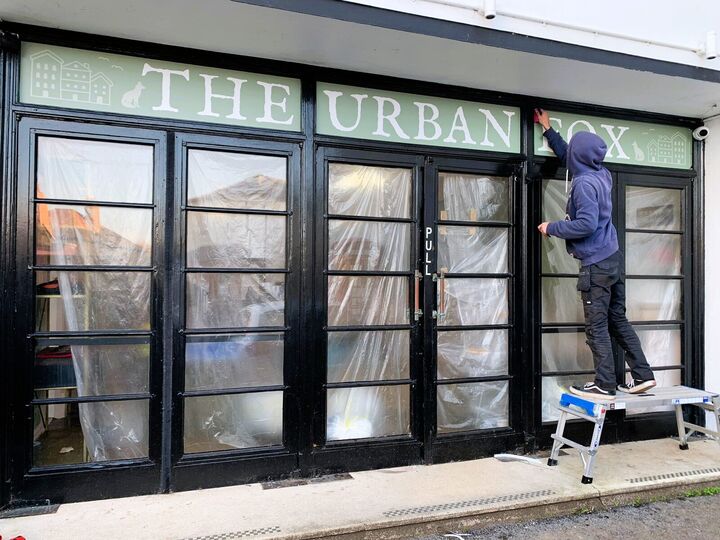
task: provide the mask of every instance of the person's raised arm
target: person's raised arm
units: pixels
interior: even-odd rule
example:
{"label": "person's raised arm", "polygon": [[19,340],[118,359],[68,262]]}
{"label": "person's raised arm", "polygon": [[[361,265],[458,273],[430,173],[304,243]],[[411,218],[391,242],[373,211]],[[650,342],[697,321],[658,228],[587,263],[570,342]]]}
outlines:
{"label": "person's raised arm", "polygon": [[549,145],[564,167],[566,164],[567,144],[559,133],[558,133],[551,127],[550,122],[549,114],[542,109],[535,109],[536,122],[540,124],[543,130],[543,134],[547,140]]}

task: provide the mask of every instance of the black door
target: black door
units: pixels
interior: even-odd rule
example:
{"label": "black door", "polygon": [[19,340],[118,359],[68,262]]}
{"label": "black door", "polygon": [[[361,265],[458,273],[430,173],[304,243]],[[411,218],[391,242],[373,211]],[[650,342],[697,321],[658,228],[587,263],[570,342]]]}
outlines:
{"label": "black door", "polygon": [[514,209],[514,183],[510,164],[437,159],[424,155],[321,148],[317,160],[315,289],[313,375],[315,394],[311,466],[322,470],[370,468],[480,456],[496,446],[505,448],[514,433],[511,402],[515,335],[513,329]]}
{"label": "black door", "polygon": [[176,490],[243,483],[284,475],[298,468],[299,393],[297,380],[301,371],[299,335],[300,262],[299,145],[292,143],[240,140],[231,138],[183,135],[175,138],[175,232],[173,246],[173,330],[174,370],[172,400],[173,410],[171,487]]}
{"label": "black door", "polygon": [[11,431],[14,440],[12,498],[65,501],[158,491],[161,449],[160,406],[162,339],[161,310],[163,301],[166,261],[163,249],[165,198],[165,134],[156,131],[89,126],[85,124],[22,119],[19,128],[17,266],[18,336],[26,336],[12,362],[14,421]]}

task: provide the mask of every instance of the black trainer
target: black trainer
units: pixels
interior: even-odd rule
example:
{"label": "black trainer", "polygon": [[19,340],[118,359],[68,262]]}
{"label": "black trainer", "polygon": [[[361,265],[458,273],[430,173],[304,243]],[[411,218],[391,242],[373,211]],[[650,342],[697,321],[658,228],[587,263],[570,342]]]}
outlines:
{"label": "black trainer", "polygon": [[638,379],[632,379],[629,383],[618,385],[617,389],[620,391],[625,393],[636,394],[642,393],[656,386],[656,381],[653,379],[646,380]]}
{"label": "black trainer", "polygon": [[615,399],[616,390],[606,390],[599,387],[593,382],[589,382],[582,386],[583,387],[574,385],[570,387],[570,392],[579,396],[591,399],[597,399],[610,400]]}

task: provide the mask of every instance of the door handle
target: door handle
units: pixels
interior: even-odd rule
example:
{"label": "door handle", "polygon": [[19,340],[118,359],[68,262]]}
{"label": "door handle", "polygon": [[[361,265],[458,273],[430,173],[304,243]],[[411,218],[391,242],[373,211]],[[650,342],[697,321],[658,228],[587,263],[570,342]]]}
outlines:
{"label": "door handle", "polygon": [[422,317],[423,313],[422,309],[420,307],[420,282],[422,278],[422,274],[419,270],[415,270],[414,291],[414,320],[417,321]]}
{"label": "door handle", "polygon": [[446,284],[445,275],[446,269],[442,268],[437,276],[438,288],[438,309],[436,313],[436,319],[440,321],[446,316],[446,301],[445,294]]}

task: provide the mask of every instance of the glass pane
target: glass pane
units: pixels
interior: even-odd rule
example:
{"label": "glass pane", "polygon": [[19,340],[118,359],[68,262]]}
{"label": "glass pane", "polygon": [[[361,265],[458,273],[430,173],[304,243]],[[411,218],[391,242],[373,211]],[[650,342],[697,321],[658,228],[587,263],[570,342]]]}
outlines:
{"label": "glass pane", "polygon": [[283,157],[191,149],[188,153],[188,206],[199,206],[246,209],[286,210],[287,168],[287,159]]}
{"label": "glass pane", "polygon": [[51,345],[44,345],[36,347],[33,370],[34,386],[36,392],[47,390],[75,390],[78,396],[97,396],[147,392],[148,388],[150,344],[93,344],[71,345],[59,343]]}
{"label": "glass pane", "polygon": [[559,416],[559,412],[558,408],[561,395],[569,392],[570,385],[582,385],[594,378],[592,373],[587,375],[577,375],[553,377],[542,377],[542,422],[553,422],[558,420]]}
{"label": "glass pane", "polygon": [[409,340],[410,336],[407,330],[398,331],[379,331],[363,332],[353,331],[328,333],[328,349],[327,378],[328,382],[341,382],[402,379],[409,377],[409,357],[410,347]]}
{"label": "glass pane", "polygon": [[585,332],[570,331],[572,332],[561,332],[543,333],[542,338],[542,366],[543,372],[594,370],[594,364],[591,351],[586,342]]}
{"label": "glass pane", "polygon": [[353,164],[332,163],[329,165],[328,212],[333,214],[401,218],[411,218],[412,176],[412,169],[407,169],[357,165]]}
{"label": "glass pane", "polygon": [[626,233],[626,272],[630,275],[681,275],[681,254],[682,236],[673,234],[641,233]]}
{"label": "glass pane", "polygon": [[438,268],[445,268],[448,273],[508,273],[508,244],[509,234],[507,229],[491,228],[447,226],[440,225],[438,243]]}
{"label": "glass pane", "polygon": [[551,274],[577,274],[579,271],[579,262],[567,253],[565,245],[565,240],[555,237],[542,237],[541,242],[542,273]]}
{"label": "glass pane", "polygon": [[394,271],[406,271],[410,270],[411,226],[406,223],[388,223],[365,221],[351,221],[329,220],[328,269],[333,270],[345,270]]}
{"label": "glass pane", "polygon": [[[36,421],[34,431],[33,466],[46,466],[143,458],[148,457],[148,400],[138,400],[136,401],[125,401],[39,405],[34,407]],[[54,390],[41,397],[57,398],[62,391]]]}
{"label": "glass pane", "polygon": [[37,271],[36,276],[36,330],[42,332],[59,331],[114,330],[130,329],[139,330],[150,330],[150,308],[151,276],[149,272],[131,272]]}
{"label": "glass pane", "polygon": [[627,299],[627,304],[628,319],[638,321],[671,320],[679,320],[681,316],[681,280],[661,280],[627,279],[626,283]]}
{"label": "glass pane", "polygon": [[186,328],[220,328],[243,327],[284,326],[284,316],[285,276],[281,274],[263,274],[201,273],[189,273],[187,277],[186,302]]}
{"label": "glass pane", "polygon": [[491,177],[468,174],[446,173],[442,171],[439,175],[439,187],[438,204],[440,220],[461,221],[494,221],[509,222],[509,182],[507,178]]}
{"label": "glass pane", "polygon": [[144,145],[49,137],[38,137],[37,187],[37,197],[42,198],[138,203],[151,203],[153,187],[153,146]]}
{"label": "glass pane", "polygon": [[[438,323],[442,325],[466,325],[503,324],[508,323],[508,279],[497,279],[454,278],[445,280],[445,308],[446,316]],[[440,287],[438,287],[438,305],[441,305],[439,297]]]}
{"label": "glass pane", "polygon": [[212,396],[186,397],[184,401],[184,431],[183,436],[185,453],[211,452],[282,444],[283,432],[283,391],[278,391]]}
{"label": "glass pane", "polygon": [[89,206],[74,206],[39,204],[36,208],[36,227],[35,246],[36,264],[41,265],[104,265],[127,266],[151,266],[151,256],[152,209],[144,209]]}
{"label": "glass pane", "polygon": [[326,437],[327,441],[367,438],[406,434],[410,433],[410,391],[407,385],[327,389],[327,416]]}
{"label": "glass pane", "polygon": [[380,276],[375,277],[357,276],[328,276],[328,325],[333,326],[364,325],[391,325],[408,323],[408,277]]}
{"label": "glass pane", "polygon": [[236,388],[283,384],[284,333],[260,333],[258,334],[187,336],[185,350],[185,391]]}
{"label": "glass pane", "polygon": [[651,366],[677,366],[681,365],[681,358],[682,344],[681,331],[679,326],[669,326],[664,329],[650,329],[639,326],[634,327],[640,339],[644,353],[648,361]]}
{"label": "glass pane", "polygon": [[568,199],[569,191],[566,194],[565,187],[565,181],[561,180],[544,180],[542,184],[542,221],[555,221],[564,220],[566,213],[566,204]]}
{"label": "glass pane", "polygon": [[503,329],[496,330],[438,331],[437,336],[437,379],[447,379],[504,375],[508,373],[508,331]]}
{"label": "glass pane", "polygon": [[631,229],[642,229],[682,231],[682,190],[651,187],[627,186],[626,191],[626,228]]}
{"label": "glass pane", "polygon": [[286,218],[282,216],[187,212],[187,265],[191,267],[230,268],[285,268]]}
{"label": "glass pane", "polygon": [[584,314],[580,294],[577,290],[577,278],[556,278],[542,278],[542,323],[573,323],[584,324]]}
{"label": "glass pane", "polygon": [[507,427],[509,423],[508,415],[509,411],[509,385],[507,381],[454,384],[442,384],[437,386],[437,425],[438,433],[449,433],[461,431]]}
{"label": "glass pane", "polygon": [[[669,387],[683,384],[682,383],[682,372],[679,370],[662,370],[658,371],[654,371],[654,375],[657,382],[658,387]],[[629,415],[644,414],[656,412],[669,412],[674,411],[674,406],[662,406],[639,408],[632,408],[628,407],[626,414]],[[631,375],[627,373],[626,380],[629,382]]]}

